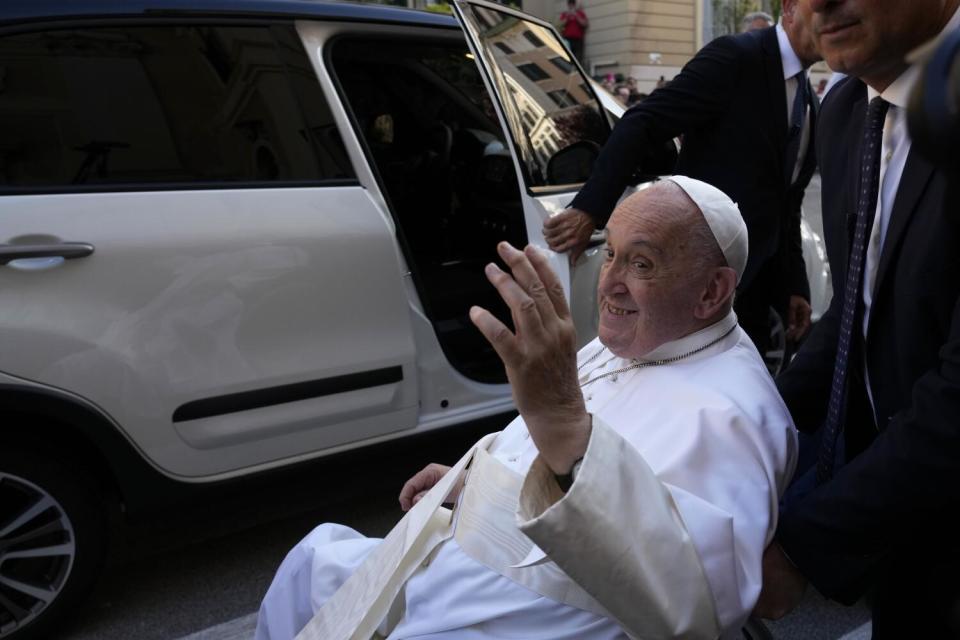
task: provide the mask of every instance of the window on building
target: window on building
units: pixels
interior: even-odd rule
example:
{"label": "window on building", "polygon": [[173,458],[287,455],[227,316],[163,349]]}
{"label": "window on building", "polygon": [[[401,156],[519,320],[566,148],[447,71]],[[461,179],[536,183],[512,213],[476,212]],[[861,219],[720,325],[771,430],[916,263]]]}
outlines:
{"label": "window on building", "polygon": [[565,73],[570,73],[573,69],[573,64],[567,60],[561,57],[557,56],[550,59],[550,62],[559,69]]}
{"label": "window on building", "polygon": [[530,30],[524,30],[523,35],[534,47],[539,48],[545,46],[542,40]]}
{"label": "window on building", "polygon": [[6,74],[0,104],[0,188],[24,189],[92,185],[145,185],[166,184],[222,186],[234,183],[298,183],[355,177],[311,64],[292,26],[206,26],[172,25],[88,28],[19,34],[0,39]]}
{"label": "window on building", "polygon": [[534,63],[528,63],[526,64],[518,65],[517,69],[532,81],[539,81],[549,78],[549,74],[538,65]]}
{"label": "window on building", "polygon": [[558,107],[563,108],[575,106],[578,104],[577,100],[566,90],[561,89],[548,92],[548,94]]}
{"label": "window on building", "polygon": [[496,42],[494,45],[504,53],[508,55],[515,53],[513,49],[506,44],[502,42]]}

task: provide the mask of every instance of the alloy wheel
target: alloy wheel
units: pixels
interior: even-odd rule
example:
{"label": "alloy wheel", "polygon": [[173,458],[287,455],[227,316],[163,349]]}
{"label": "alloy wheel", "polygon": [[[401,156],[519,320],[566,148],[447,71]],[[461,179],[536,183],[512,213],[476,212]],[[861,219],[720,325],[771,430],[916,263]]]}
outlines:
{"label": "alloy wheel", "polygon": [[76,538],[72,524],[65,510],[57,500],[42,488],[21,477],[0,471],[0,638],[10,634],[36,620],[61,593],[73,568],[76,552]]}

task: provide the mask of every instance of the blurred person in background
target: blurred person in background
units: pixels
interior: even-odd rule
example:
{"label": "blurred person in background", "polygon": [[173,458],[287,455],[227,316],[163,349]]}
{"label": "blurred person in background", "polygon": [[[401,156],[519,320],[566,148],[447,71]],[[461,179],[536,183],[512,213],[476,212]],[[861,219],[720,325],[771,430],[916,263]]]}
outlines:
{"label": "blurred person in background", "polygon": [[589,22],[584,10],[577,4],[577,0],[567,0],[567,9],[559,15],[559,23],[561,34],[568,44],[574,56],[583,64],[584,60],[584,41]]}
{"label": "blurred person in background", "polygon": [[756,30],[765,29],[774,26],[775,22],[771,15],[762,11],[756,11],[745,15],[741,23],[741,32],[746,32]]}

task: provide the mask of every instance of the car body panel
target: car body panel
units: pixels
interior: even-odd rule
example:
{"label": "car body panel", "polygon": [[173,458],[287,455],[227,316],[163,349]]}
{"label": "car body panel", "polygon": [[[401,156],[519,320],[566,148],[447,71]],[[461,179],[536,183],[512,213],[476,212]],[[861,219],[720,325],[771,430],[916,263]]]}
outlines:
{"label": "car body panel", "polygon": [[[176,475],[192,476],[216,473],[413,426],[416,422],[418,381],[408,304],[392,232],[365,190],[359,187],[9,196],[0,201],[3,241],[16,243],[41,234],[54,242],[81,239],[96,246],[94,255],[40,271],[0,268],[0,326],[5,338],[0,349],[0,370],[89,397],[112,416],[160,467]],[[174,411],[189,402],[400,366],[403,378],[390,384],[173,423]],[[123,222],[136,215],[136,225]]]}

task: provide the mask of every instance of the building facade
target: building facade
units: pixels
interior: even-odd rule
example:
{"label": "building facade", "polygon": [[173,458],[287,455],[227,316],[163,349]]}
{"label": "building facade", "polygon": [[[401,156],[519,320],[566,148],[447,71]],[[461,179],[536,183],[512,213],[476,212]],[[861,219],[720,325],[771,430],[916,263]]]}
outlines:
{"label": "building facade", "polygon": [[[579,0],[590,22],[585,41],[585,67],[591,75],[598,76],[610,74],[637,78],[639,91],[650,93],[661,77],[669,81],[704,43],[712,37],[711,0]],[[566,6],[566,0],[524,0],[522,10],[554,23]],[[709,33],[705,33],[704,25],[710,25]]]}

